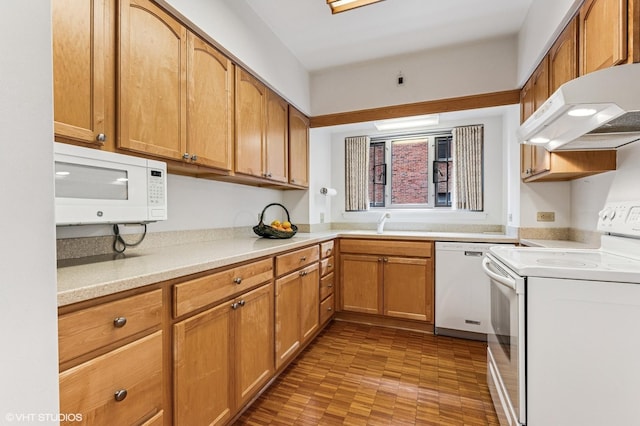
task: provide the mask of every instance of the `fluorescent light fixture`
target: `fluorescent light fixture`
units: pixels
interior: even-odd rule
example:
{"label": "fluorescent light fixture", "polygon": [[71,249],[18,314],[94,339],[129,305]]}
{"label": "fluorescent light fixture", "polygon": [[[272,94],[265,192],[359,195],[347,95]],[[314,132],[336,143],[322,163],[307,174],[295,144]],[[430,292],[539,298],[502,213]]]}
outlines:
{"label": "fluorescent light fixture", "polygon": [[567,114],[570,116],[575,117],[587,117],[596,114],[597,110],[592,108],[576,108],[569,110]]}
{"label": "fluorescent light fixture", "polygon": [[363,6],[379,2],[384,0],[327,0],[327,4],[331,7],[332,14],[334,14],[354,9]]}
{"label": "fluorescent light fixture", "polygon": [[377,130],[395,130],[430,126],[439,124],[439,114],[433,114],[431,115],[417,116],[385,120],[373,123]]}

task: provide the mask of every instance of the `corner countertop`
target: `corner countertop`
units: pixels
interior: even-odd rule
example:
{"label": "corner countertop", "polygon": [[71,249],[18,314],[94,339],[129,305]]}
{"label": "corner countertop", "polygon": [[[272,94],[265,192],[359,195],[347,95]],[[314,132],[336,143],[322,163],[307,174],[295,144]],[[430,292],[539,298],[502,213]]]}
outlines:
{"label": "corner countertop", "polygon": [[131,251],[130,255],[117,259],[57,268],[58,306],[63,306],[180,277],[299,248],[335,238],[423,239],[433,241],[446,241],[502,243],[518,243],[517,238],[491,233],[414,232],[408,231],[386,231],[382,234],[378,234],[374,231],[333,231],[298,234],[291,239],[279,240],[267,239],[250,236],[185,244]]}

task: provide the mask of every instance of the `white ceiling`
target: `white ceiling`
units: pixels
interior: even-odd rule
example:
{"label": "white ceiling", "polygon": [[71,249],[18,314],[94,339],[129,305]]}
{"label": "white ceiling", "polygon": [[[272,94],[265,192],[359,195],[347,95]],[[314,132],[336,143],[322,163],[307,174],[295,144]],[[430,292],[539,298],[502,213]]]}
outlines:
{"label": "white ceiling", "polygon": [[533,0],[387,0],[333,16],[325,0],[233,0],[246,2],[261,18],[298,59],[307,70],[311,72],[343,65],[429,49],[515,34],[519,31]]}

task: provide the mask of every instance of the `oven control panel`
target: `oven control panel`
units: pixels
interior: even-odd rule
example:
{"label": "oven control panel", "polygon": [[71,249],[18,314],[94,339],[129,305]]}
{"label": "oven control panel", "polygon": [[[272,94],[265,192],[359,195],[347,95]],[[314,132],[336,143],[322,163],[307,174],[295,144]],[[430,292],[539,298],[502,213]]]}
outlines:
{"label": "oven control panel", "polygon": [[626,201],[622,202],[613,202],[607,203],[599,213],[598,223],[597,227],[599,231],[613,234],[640,237],[640,201]]}

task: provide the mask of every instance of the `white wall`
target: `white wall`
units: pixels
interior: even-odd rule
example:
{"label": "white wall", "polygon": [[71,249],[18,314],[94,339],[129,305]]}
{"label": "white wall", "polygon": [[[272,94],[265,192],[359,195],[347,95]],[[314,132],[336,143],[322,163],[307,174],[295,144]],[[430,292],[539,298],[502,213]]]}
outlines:
{"label": "white wall", "polygon": [[[357,64],[313,73],[311,77],[311,110],[313,115],[318,115],[396,105],[514,89],[518,87],[516,79],[517,50],[517,41],[515,37],[510,37],[426,51]],[[406,80],[404,86],[397,86],[396,78],[400,70]]]}
{"label": "white wall", "polygon": [[[39,414],[57,417],[58,410],[57,303],[53,198],[53,144],[51,34],[50,0],[33,0],[28,2],[10,1],[0,2],[0,58],[0,183],[0,196],[3,201],[0,211],[0,232],[3,237],[0,266],[0,335],[3,341],[0,362],[0,424],[19,423],[21,414]],[[23,417],[21,424],[57,424],[57,421],[42,421],[37,417],[28,421]]]}
{"label": "white wall", "polygon": [[531,6],[518,36],[518,61],[517,86],[521,87],[533,71],[553,42],[557,37],[583,0],[533,0]]}
{"label": "white wall", "polygon": [[516,131],[519,125],[520,115],[520,109],[519,105],[514,105],[506,110],[503,122],[503,126],[504,152],[503,159],[505,166],[503,171],[504,177],[504,185],[503,189],[506,199],[507,212],[506,226],[516,228],[520,226],[520,155],[521,151],[516,135]]}
{"label": "white wall", "polygon": [[[427,211],[423,210],[393,210],[392,217],[388,222],[402,222],[428,224],[430,223],[445,224],[496,225],[504,225],[506,217],[506,199],[504,195],[503,172],[505,164],[503,157],[503,118],[499,115],[455,121],[443,121],[437,128],[451,128],[455,126],[478,124],[484,124],[485,135],[484,140],[484,182],[485,210],[481,212],[456,211],[435,209]],[[348,130],[341,133],[333,133],[331,141],[332,149],[331,166],[332,186],[338,190],[338,196],[332,198],[331,215],[333,222],[359,223],[368,222],[373,223],[379,218],[382,209],[372,209],[366,212],[345,212],[345,202],[344,198],[345,184],[344,137],[364,135],[373,136],[380,133],[371,126],[367,129]]]}
{"label": "white wall", "polygon": [[[598,216],[599,211],[603,208],[613,181],[616,176],[616,172],[612,171],[575,180],[571,182],[571,227],[577,229],[587,231],[596,232]],[[633,186],[637,186],[637,179]]]}
{"label": "white wall", "polygon": [[[567,228],[571,226],[571,184],[568,182],[541,182],[525,183],[521,182],[520,187],[520,227],[525,228]],[[537,212],[555,212],[555,222],[537,222]]]}
{"label": "white wall", "polygon": [[191,21],[216,41],[300,110],[308,115],[310,114],[309,75],[300,63],[263,22],[258,18],[253,10],[243,2],[219,0],[161,0],[162,3],[167,3]]}

